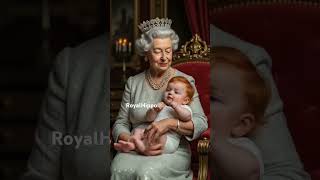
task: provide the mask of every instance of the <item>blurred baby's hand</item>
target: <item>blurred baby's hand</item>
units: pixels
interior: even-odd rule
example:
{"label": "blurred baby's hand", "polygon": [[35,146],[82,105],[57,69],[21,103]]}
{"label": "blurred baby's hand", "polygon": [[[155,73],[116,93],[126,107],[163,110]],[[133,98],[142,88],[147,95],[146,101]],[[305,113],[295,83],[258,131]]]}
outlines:
{"label": "blurred baby's hand", "polygon": [[165,103],[164,102],[160,102],[160,104],[159,102],[155,108],[154,106],[154,110],[158,112],[159,112],[165,107]]}
{"label": "blurred baby's hand", "polygon": [[169,104],[169,107],[170,105],[173,109],[174,108],[179,104],[177,102],[173,101],[172,100]]}

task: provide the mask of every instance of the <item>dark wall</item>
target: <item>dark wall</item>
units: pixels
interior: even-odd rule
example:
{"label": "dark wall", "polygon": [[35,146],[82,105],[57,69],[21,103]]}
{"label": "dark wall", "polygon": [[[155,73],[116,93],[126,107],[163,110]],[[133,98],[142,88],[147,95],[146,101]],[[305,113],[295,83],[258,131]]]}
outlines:
{"label": "dark wall", "polygon": [[0,79],[0,170],[0,180],[15,180],[24,172],[29,154],[31,150],[34,139],[33,137],[38,118],[38,114],[45,90],[47,86],[47,77],[53,61],[57,53],[66,46],[74,46],[86,40],[103,33],[108,29],[106,5],[106,0],[48,0],[48,10],[50,22],[50,26],[44,26],[42,19],[44,13],[43,0],[3,0],[0,4],[0,35],[1,42]]}
{"label": "dark wall", "polygon": [[176,0],[172,1],[168,1],[168,17],[173,20],[172,28],[174,29],[179,36],[180,38],[179,47],[187,41],[189,41],[190,40],[192,36],[188,23],[184,6],[184,0]]}

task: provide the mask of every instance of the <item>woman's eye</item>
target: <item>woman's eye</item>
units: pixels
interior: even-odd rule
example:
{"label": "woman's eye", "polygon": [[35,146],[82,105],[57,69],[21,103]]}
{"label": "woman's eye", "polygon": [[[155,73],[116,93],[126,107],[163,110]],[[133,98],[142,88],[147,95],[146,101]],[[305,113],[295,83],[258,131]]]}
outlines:
{"label": "woman's eye", "polygon": [[161,50],[156,49],[155,51],[154,49],[154,53],[158,54],[161,53]]}

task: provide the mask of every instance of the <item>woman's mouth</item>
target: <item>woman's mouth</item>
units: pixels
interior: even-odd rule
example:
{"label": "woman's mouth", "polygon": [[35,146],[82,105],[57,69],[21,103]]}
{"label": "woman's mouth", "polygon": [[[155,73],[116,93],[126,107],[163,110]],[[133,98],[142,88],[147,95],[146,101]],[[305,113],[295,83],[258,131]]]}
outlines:
{"label": "woman's mouth", "polygon": [[159,63],[159,66],[162,67],[167,67],[167,63]]}

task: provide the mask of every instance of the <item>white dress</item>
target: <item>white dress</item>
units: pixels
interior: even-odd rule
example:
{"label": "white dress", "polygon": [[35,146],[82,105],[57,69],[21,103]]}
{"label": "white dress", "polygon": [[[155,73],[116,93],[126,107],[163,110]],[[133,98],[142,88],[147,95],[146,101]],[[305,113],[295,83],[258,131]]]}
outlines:
{"label": "white dress", "polygon": [[[173,131],[170,131],[164,135],[166,135],[166,141],[163,153],[172,153],[176,151],[177,150],[180,143],[181,135]],[[174,118],[178,119],[178,116],[174,109],[171,107],[166,105],[163,109],[159,112],[154,121],[156,122],[159,121],[169,118]],[[149,124],[148,122],[147,124],[143,124],[138,126],[137,128],[146,129]],[[188,110],[192,115],[192,111],[191,108],[187,105],[182,105],[182,107]]]}

